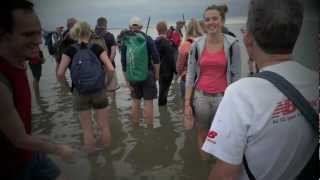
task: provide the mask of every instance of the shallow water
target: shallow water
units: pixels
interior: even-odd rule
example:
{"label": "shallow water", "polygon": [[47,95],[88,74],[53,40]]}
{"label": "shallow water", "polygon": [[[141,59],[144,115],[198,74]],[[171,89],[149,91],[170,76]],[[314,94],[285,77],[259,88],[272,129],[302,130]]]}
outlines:
{"label": "shallow water", "polygon": [[[147,129],[144,122],[141,123],[139,128],[133,128],[129,119],[131,103],[131,98],[123,80],[118,57],[117,58],[117,72],[120,88],[117,92],[114,100],[110,99],[109,121],[112,135],[112,143],[110,148],[100,151],[93,155],[89,156],[83,151],[82,144],[82,131],[77,113],[73,111],[71,93],[63,90],[55,77],[55,64],[52,58],[45,53],[47,60],[43,66],[42,77],[40,81],[40,97],[33,96],[32,111],[33,109],[33,133],[44,136],[55,142],[62,142],[72,145],[76,150],[76,158],[74,162],[68,163],[64,162],[57,157],[52,156],[52,159],[60,166],[64,173],[72,179],[82,180],[117,179],[141,179],[145,180],[152,179],[156,180],[161,179],[198,180],[207,178],[209,163],[200,161],[196,147],[194,130],[190,131],[185,131],[182,123],[182,109],[183,105],[180,98],[178,81],[174,81],[170,89],[167,106],[158,108],[156,100],[154,103],[155,112],[154,129]],[[69,81],[68,73],[67,77]]]}

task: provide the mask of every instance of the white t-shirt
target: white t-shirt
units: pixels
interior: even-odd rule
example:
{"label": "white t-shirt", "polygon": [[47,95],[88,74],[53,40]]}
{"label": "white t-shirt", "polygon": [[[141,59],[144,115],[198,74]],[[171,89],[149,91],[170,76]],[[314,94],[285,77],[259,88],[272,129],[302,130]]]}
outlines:
{"label": "white t-shirt", "polygon": [[[261,180],[290,180],[295,178],[302,169],[311,156],[317,142],[312,133],[312,129],[308,122],[302,116],[299,110],[275,87],[268,81],[260,78],[248,77],[240,80],[232,84],[228,87],[216,113],[207,138],[202,148],[205,151],[215,156],[221,160],[234,165],[238,165],[242,163],[244,153],[245,153],[249,167],[256,179]],[[314,108],[318,108],[318,74],[313,72],[294,61],[288,61],[282,63],[266,67],[260,71],[267,70],[275,72],[281,75],[294,85],[304,96],[307,100],[311,102]],[[240,180],[249,180],[243,166]]]}

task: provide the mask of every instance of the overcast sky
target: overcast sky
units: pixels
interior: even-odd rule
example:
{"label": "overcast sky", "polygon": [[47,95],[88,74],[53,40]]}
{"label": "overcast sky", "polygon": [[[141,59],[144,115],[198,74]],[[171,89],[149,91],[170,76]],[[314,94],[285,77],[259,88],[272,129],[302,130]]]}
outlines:
{"label": "overcast sky", "polygon": [[229,7],[229,12],[227,15],[227,19],[243,17],[246,16],[248,0],[31,0],[35,5],[35,9],[39,16],[44,29],[51,30],[58,26],[65,26],[67,17],[75,17],[78,19],[87,21],[94,26],[96,18],[102,16],[107,17],[108,21],[109,21],[108,26],[112,28],[119,27],[127,27],[129,19],[134,16],[140,17],[146,24],[147,22],[148,16],[151,16],[151,26],[161,20],[165,20],[170,23],[182,19],[182,14],[184,14],[186,21],[192,17],[201,18],[203,10],[210,4],[217,3],[226,3]]}

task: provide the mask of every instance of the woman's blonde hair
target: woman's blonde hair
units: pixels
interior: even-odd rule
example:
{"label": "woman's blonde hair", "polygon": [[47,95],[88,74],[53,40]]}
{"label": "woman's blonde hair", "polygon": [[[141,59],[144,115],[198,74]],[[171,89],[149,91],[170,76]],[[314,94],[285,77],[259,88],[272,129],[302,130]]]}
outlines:
{"label": "woman's blonde hair", "polygon": [[70,34],[73,39],[86,38],[90,38],[90,37],[92,33],[90,26],[87,22],[83,21],[78,21],[72,28],[70,31]]}
{"label": "woman's blonde hair", "polygon": [[191,37],[198,37],[202,35],[203,33],[202,29],[199,23],[196,19],[192,18],[187,25],[186,30],[186,34],[185,39],[186,37],[185,41],[186,40]]}
{"label": "woman's blonde hair", "polygon": [[199,24],[203,33],[203,34],[207,33],[207,32],[206,28],[204,24],[204,20],[202,18],[200,21],[199,19]]}

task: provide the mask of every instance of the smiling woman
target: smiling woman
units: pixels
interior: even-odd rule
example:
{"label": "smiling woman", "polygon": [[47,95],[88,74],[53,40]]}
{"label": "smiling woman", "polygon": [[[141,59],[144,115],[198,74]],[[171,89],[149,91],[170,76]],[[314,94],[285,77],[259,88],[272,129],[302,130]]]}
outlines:
{"label": "smiling woman", "polygon": [[225,21],[225,10],[224,6],[210,5],[203,13],[204,24],[207,34],[196,40],[193,44],[189,55],[186,82],[185,105],[185,115],[186,121],[194,116],[195,118],[198,131],[198,146],[201,157],[204,161],[208,159],[208,155],[200,149],[206,138],[209,129],[218,106],[228,85],[229,85],[240,78],[241,60],[239,42],[232,36],[223,33],[222,31]]}

